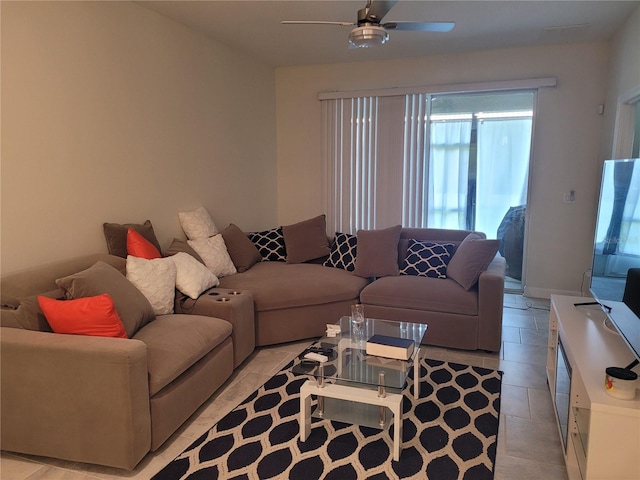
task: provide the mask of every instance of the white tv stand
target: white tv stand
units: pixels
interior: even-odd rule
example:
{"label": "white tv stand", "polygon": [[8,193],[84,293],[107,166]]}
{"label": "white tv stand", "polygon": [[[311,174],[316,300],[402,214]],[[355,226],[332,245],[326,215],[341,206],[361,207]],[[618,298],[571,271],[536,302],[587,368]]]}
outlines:
{"label": "white tv stand", "polygon": [[569,480],[589,480],[640,479],[640,394],[633,400],[618,400],[606,394],[604,388],[605,368],[611,366],[626,367],[635,357],[620,335],[609,330],[604,324],[606,316],[599,306],[573,306],[588,300],[583,297],[552,296],[549,329],[549,339],[546,372],[561,440],[566,426],[566,436],[564,456]]}

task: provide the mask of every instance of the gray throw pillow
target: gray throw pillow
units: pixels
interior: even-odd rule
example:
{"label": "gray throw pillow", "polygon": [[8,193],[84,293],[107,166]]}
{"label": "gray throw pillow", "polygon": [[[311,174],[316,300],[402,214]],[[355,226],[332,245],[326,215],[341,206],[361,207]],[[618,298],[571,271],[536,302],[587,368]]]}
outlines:
{"label": "gray throw pillow", "polygon": [[67,299],[74,299],[94,296],[106,293],[112,297],[117,311],[124,325],[128,337],[132,338],[139,329],[155,318],[153,308],[145,296],[123,275],[115,268],[105,262],[99,261],[90,268],[72,275],[56,280],[56,284],[64,291]]}
{"label": "gray throw pillow", "polygon": [[164,253],[164,257],[169,257],[181,252],[189,254],[193,257],[198,261],[204,265],[205,263],[203,259],[198,254],[186,241],[174,238],[169,246]]}
{"label": "gray throw pillow", "polygon": [[[17,309],[2,309],[1,315],[2,319],[1,324],[8,327],[19,328],[36,331],[51,332],[53,331],[48,323],[44,314],[41,309],[37,300],[38,294],[20,299],[20,304]],[[41,295],[49,298],[58,299],[61,295],[61,291],[57,290],[56,291],[48,292]]]}
{"label": "gray throw pillow", "polygon": [[453,255],[447,267],[446,275],[455,281],[468,291],[476,284],[480,275],[488,266],[495,257],[499,246],[499,240],[488,240],[475,233],[470,233],[460,244]]}
{"label": "gray throw pillow", "polygon": [[244,272],[262,260],[262,256],[254,244],[244,232],[238,227],[232,223],[221,232],[230,257],[238,272]]}
{"label": "gray throw pillow", "polygon": [[374,277],[395,276],[399,275],[398,256],[398,244],[402,228],[400,224],[386,229],[372,230],[358,230],[357,235],[357,253],[354,273],[361,277]]}
{"label": "gray throw pillow", "polygon": [[326,230],[326,219],[324,214],[295,224],[282,227],[285,244],[287,253],[286,262],[292,264],[305,262],[319,258],[328,256],[330,253],[330,248]]}
{"label": "gray throw pillow", "polygon": [[150,221],[146,220],[143,224],[129,224],[103,223],[103,229],[109,253],[126,259],[128,254],[127,249],[127,232],[129,228],[133,229],[154,245],[160,253],[161,249]]}

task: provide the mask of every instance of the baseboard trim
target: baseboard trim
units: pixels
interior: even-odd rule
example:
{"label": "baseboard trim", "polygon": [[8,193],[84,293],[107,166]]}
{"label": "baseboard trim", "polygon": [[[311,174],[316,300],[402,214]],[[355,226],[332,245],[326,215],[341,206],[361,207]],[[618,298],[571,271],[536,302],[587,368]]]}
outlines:
{"label": "baseboard trim", "polygon": [[571,291],[559,290],[525,286],[524,289],[524,297],[549,299],[551,295],[575,296],[580,297],[585,296],[579,291]]}

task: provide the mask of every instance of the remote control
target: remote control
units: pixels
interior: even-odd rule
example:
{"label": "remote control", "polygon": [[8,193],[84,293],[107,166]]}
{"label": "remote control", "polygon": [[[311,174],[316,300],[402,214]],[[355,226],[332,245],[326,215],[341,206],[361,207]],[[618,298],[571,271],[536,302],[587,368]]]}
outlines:
{"label": "remote control", "polygon": [[304,354],[304,358],[317,361],[323,363],[328,361],[328,357],[327,356],[311,352]]}
{"label": "remote control", "polygon": [[334,350],[330,348],[316,347],[310,347],[307,352],[310,352],[320,354],[329,357],[333,351]]}

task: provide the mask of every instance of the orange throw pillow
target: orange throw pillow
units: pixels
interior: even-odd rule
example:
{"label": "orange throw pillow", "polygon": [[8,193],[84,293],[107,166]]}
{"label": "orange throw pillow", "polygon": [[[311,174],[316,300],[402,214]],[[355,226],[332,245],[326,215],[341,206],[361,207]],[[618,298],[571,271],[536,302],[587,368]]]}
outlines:
{"label": "orange throw pillow", "polygon": [[124,326],[117,312],[111,296],[106,294],[96,296],[79,298],[74,300],[57,300],[42,296],[38,296],[37,300],[52,330],[56,333],[127,338]]}
{"label": "orange throw pillow", "polygon": [[137,257],[151,260],[152,259],[161,258],[162,256],[156,247],[139,233],[129,227],[127,234],[127,254]]}

